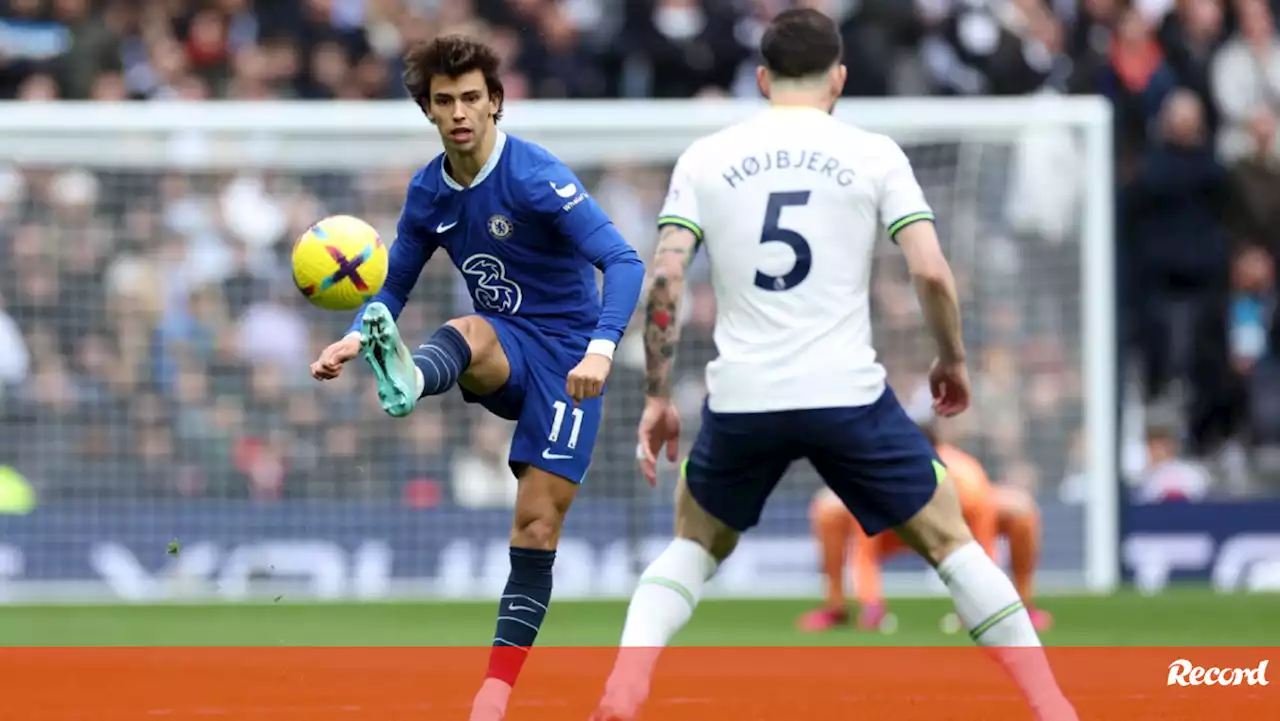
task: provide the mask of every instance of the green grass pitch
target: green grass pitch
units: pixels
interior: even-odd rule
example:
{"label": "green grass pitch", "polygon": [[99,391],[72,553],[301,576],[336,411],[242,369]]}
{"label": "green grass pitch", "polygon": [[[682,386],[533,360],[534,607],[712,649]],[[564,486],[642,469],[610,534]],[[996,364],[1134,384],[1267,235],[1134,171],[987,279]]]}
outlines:
{"label": "green grass pitch", "polygon": [[[0,646],[484,646],[491,640],[496,603],[372,603],[354,604],[290,603],[286,600],[264,604],[87,606],[0,606]],[[1043,636],[1047,645],[1088,646],[1280,646],[1280,618],[1275,595],[1220,595],[1204,589],[1185,588],[1148,598],[1126,592],[1107,597],[1048,597],[1040,604],[1055,615],[1056,626]],[[944,634],[938,621],[952,608],[946,598],[892,600],[889,607],[899,620],[896,634],[869,634],[846,630],[814,635],[794,631],[795,617],[814,603],[798,601],[708,601],[701,605],[692,624],[676,639],[679,645],[716,646],[896,645],[925,646],[968,644],[966,634]],[[627,607],[624,602],[563,602],[553,603],[539,639],[539,645],[608,646],[616,644]]]}

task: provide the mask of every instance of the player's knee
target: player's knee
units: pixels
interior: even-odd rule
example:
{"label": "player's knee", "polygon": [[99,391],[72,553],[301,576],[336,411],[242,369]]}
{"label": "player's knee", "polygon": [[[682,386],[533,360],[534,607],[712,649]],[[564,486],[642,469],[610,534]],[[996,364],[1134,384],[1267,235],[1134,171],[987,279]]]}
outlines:
{"label": "player's knee", "polygon": [[452,327],[462,335],[471,351],[471,374],[479,373],[486,375],[492,372],[509,372],[508,363],[496,330],[488,321],[476,314],[452,319],[445,324]]}
{"label": "player's knee", "polygon": [[480,316],[470,315],[451,319],[445,323],[459,332],[467,342],[471,349],[474,357],[483,355],[484,351],[492,347],[498,343],[497,335],[492,326]]}
{"label": "player's knee", "polygon": [[726,529],[718,531],[714,529],[683,524],[677,526],[676,536],[698,544],[719,563],[727,559],[735,551],[739,536],[735,533]]}
{"label": "player's knee", "polygon": [[509,378],[511,370],[510,365],[493,326],[486,319],[473,315],[451,319],[445,324],[460,332],[472,353],[469,364],[459,381],[463,388],[479,395],[486,395],[499,389]]}
{"label": "player's knee", "polygon": [[675,523],[677,536],[699,544],[720,563],[731,555],[737,545],[739,534],[703,509],[692,496],[684,482],[680,482],[676,492],[676,514]]}
{"label": "player's knee", "polygon": [[676,535],[699,544],[720,563],[729,557],[735,549],[739,538],[739,534],[705,513],[678,513],[676,520]]}
{"label": "player's knee", "polygon": [[546,550],[553,550],[557,546],[563,524],[563,515],[550,508],[543,509],[529,509],[516,513],[511,532],[511,545],[516,547]]}
{"label": "player's knee", "polygon": [[936,566],[957,550],[976,541],[974,536],[962,521],[959,525],[948,523],[939,524],[928,529],[920,537],[920,542],[917,549],[923,558],[932,565]]}

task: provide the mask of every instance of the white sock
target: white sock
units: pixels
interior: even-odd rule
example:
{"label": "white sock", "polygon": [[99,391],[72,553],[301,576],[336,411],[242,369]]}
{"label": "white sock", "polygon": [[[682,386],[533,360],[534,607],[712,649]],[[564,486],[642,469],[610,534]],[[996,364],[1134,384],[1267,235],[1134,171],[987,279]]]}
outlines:
{"label": "white sock", "polygon": [[422,370],[415,364],[416,394],[419,398],[421,398],[425,385],[425,379]]}
{"label": "white sock", "polygon": [[1061,717],[1063,707],[1070,708],[1057,685],[1029,615],[1011,581],[977,542],[971,542],[952,553],[939,564],[937,571],[949,590],[955,604],[957,614],[977,644],[998,649],[1018,649],[1014,651],[999,650],[994,654],[1021,690],[1031,706],[1039,712],[1051,711]]}
{"label": "white sock", "polygon": [[630,603],[620,645],[624,647],[664,647],[690,619],[700,599],[706,582],[715,572],[717,565],[715,558],[696,542],[676,537],[663,552],[643,572]]}
{"label": "white sock", "polygon": [[718,564],[714,557],[698,544],[686,539],[676,538],[643,572],[630,602],[620,644],[619,654],[607,686],[607,692],[622,694],[633,709],[647,694],[648,684],[661,651],[690,619],[701,597],[706,581],[714,575]]}

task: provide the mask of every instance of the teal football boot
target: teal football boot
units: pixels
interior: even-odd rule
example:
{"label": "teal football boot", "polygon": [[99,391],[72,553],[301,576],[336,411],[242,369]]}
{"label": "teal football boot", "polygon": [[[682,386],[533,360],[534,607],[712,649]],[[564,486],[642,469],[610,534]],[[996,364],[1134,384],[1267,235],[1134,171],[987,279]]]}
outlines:
{"label": "teal football boot", "polygon": [[417,370],[410,349],[402,342],[395,321],[387,307],[378,301],[368,305],[361,316],[361,353],[373,370],[377,381],[378,394],[382,407],[387,414],[397,418],[407,416],[415,407],[418,396]]}

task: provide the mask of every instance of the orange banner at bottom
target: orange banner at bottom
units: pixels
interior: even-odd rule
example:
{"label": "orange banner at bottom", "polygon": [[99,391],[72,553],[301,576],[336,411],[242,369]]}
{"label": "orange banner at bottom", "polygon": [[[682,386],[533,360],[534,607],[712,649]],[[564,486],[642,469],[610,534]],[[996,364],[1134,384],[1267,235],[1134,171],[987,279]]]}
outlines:
{"label": "orange banner at bottom", "polygon": [[[110,721],[212,719],[305,719],[309,721],[465,720],[487,664],[489,648],[169,648],[9,648],[0,649],[0,717],[17,721]],[[718,718],[769,721],[845,721],[852,718],[892,718],[896,721],[1010,721],[1035,718],[1005,669],[1033,676],[1040,650],[1003,649],[997,659],[985,648],[732,648],[673,648],[662,652],[641,718],[657,721],[701,721]],[[1280,719],[1280,669],[1270,667],[1280,654],[1275,648],[1160,648],[1052,648],[1045,651],[1059,684],[1083,721]],[[602,694],[606,678],[620,655],[617,648],[534,648],[508,707],[507,721],[586,721]]]}

